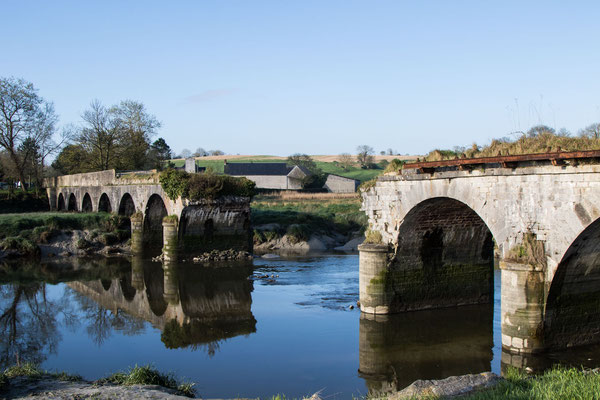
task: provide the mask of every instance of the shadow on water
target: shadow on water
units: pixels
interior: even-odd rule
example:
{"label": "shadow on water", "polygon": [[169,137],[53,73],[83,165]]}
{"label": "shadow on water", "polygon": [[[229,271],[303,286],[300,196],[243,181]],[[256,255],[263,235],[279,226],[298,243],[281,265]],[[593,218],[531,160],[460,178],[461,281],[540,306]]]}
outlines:
{"label": "shadow on water", "polygon": [[370,396],[377,396],[400,390],[418,379],[440,379],[450,376],[489,371],[491,366],[493,341],[492,324],[493,310],[491,305],[478,305],[436,310],[422,311],[391,315],[380,315],[362,314],[360,318],[359,335],[359,375],[365,380]]}

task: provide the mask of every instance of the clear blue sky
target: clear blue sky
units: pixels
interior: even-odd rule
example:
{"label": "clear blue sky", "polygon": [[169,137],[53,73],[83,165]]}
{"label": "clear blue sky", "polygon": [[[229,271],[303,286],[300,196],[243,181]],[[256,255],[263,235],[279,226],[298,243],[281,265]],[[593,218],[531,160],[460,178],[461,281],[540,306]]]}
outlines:
{"label": "clear blue sky", "polygon": [[600,1],[422,1],[247,1],[24,1],[2,1],[0,76],[21,77],[35,84],[42,96],[54,102],[61,124],[76,123],[93,98],[109,106],[127,98],[141,101],[164,124],[159,133],[175,151],[187,148],[221,149],[227,153],[288,155],[292,153],[326,154],[353,153],[357,145],[369,144],[379,151],[390,147],[402,153],[425,153],[432,149],[482,143],[541,122],[575,131],[600,119]]}

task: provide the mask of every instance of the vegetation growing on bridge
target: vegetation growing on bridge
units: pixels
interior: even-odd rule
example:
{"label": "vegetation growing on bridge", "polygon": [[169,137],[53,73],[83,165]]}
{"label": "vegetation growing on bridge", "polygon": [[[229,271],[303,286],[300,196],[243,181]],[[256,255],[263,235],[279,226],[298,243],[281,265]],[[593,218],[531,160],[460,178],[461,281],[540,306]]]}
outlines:
{"label": "vegetation growing on bridge", "polygon": [[463,153],[467,158],[490,157],[501,155],[517,155],[558,151],[559,147],[563,151],[572,151],[595,150],[600,149],[600,124],[593,124],[579,132],[579,136],[573,136],[567,131],[562,130],[557,133],[553,128],[543,125],[535,126],[526,132],[518,132],[517,138],[506,137],[492,140],[491,144],[484,146],[480,146],[475,143],[469,148],[457,146],[452,150],[445,150],[437,149],[430,152],[423,160],[428,161],[436,161],[461,157]]}
{"label": "vegetation growing on bridge", "polygon": [[520,263],[533,265],[542,267],[546,265],[546,260],[543,242],[537,239],[536,235],[532,232],[526,232],[523,236],[522,242],[510,249],[506,258],[508,260]]}
{"label": "vegetation growing on bridge", "polygon": [[174,200],[179,197],[186,198],[193,201],[206,199],[211,200],[225,196],[230,196],[253,197],[254,193],[255,183],[247,178],[239,178],[226,175],[218,175],[212,172],[208,172],[197,174],[190,174],[184,171],[170,168],[160,173],[159,181],[163,189],[169,198]]}

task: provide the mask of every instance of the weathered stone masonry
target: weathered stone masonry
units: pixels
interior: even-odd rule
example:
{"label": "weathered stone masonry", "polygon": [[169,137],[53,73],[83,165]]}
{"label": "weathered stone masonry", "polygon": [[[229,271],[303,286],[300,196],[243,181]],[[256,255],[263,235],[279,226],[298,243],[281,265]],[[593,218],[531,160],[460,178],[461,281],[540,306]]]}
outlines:
{"label": "weathered stone masonry", "polygon": [[[363,197],[363,208],[368,215],[370,229],[382,233],[382,246],[365,245],[361,248],[360,285],[362,311],[369,313],[386,313],[407,310],[491,302],[494,242],[501,260],[502,275],[502,346],[514,352],[535,352],[553,348],[600,341],[600,221],[600,165],[560,166],[540,165],[515,168],[495,168],[419,173],[415,170],[405,170],[399,175],[383,176]],[[543,260],[532,263],[525,239],[529,234],[542,244]]]}
{"label": "weathered stone masonry", "polygon": [[[113,170],[63,176],[47,179],[45,183],[47,190],[51,210],[92,211],[116,212],[131,218],[132,240],[132,251],[138,253],[150,249],[159,249],[162,244],[168,258],[173,259],[181,252],[200,252],[215,249],[233,249],[252,251],[250,223],[250,198],[228,196],[218,199],[192,202],[186,199],[178,198],[174,200],[169,199],[158,181],[158,174],[151,171],[125,174],[118,174]],[[162,224],[167,215],[177,217]]]}

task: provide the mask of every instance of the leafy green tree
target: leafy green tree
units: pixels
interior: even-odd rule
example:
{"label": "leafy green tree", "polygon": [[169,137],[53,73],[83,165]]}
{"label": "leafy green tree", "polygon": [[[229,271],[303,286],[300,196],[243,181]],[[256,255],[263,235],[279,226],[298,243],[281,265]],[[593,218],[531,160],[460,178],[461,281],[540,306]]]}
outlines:
{"label": "leafy green tree", "polygon": [[292,155],[287,158],[287,164],[300,166],[308,170],[312,175],[307,176],[302,183],[304,188],[318,188],[322,187],[326,179],[326,174],[319,168],[314,160],[309,155],[297,153]]}
{"label": "leafy green tree", "polygon": [[130,100],[126,100],[121,102],[118,106],[113,106],[109,111],[111,118],[115,119],[115,123],[122,130],[119,153],[116,168],[126,170],[140,170],[148,167],[148,153],[150,149],[150,141],[162,124],[152,115],[148,113],[142,103]]}
{"label": "leafy green tree", "polygon": [[76,144],[72,144],[63,148],[62,150],[52,164],[52,167],[58,172],[65,175],[86,172],[90,172],[89,163],[88,164],[89,155],[82,146]]}

